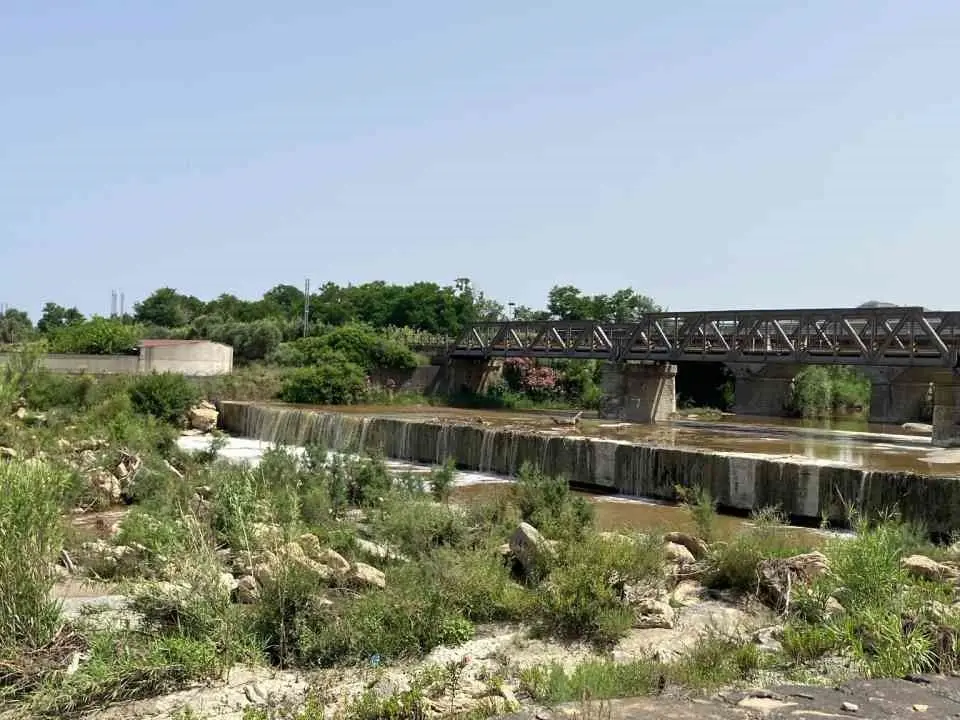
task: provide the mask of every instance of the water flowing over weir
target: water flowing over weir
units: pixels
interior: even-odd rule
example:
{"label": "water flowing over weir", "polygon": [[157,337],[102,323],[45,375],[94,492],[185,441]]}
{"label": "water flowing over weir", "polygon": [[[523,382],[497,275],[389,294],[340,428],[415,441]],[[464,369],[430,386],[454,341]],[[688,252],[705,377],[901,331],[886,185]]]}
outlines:
{"label": "water flowing over weir", "polygon": [[572,482],[607,487],[629,495],[675,501],[677,487],[707,487],[722,509],[745,511],[776,505],[797,520],[818,521],[824,517],[843,525],[848,505],[867,515],[897,508],[905,519],[922,521],[931,532],[948,533],[960,527],[960,479],[907,472],[869,470],[850,464],[676,447],[669,447],[589,437],[551,435],[532,431],[412,418],[369,416],[226,401],[220,404],[222,428],[233,434],[286,445],[323,444],[329,451],[380,451],[388,458],[435,465],[452,458],[461,469],[513,476],[526,461],[538,466],[548,475],[562,475]]}

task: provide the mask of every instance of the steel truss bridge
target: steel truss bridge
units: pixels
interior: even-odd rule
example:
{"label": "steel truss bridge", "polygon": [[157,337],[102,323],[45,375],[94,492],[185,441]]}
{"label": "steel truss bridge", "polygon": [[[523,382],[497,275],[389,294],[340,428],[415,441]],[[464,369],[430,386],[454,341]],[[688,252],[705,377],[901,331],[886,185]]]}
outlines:
{"label": "steel truss bridge", "polygon": [[587,321],[481,322],[470,325],[447,350],[451,358],[505,358],[509,357],[595,359],[614,361],[658,361],[675,363],[684,361],[909,366],[960,368],[960,312],[932,312],[919,307],[650,313],[633,322],[617,323]]}

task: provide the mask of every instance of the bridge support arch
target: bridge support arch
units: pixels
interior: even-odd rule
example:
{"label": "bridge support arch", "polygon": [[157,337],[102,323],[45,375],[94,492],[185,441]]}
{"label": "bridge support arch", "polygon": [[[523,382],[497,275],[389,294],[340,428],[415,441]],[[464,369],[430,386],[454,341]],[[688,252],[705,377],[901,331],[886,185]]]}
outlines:
{"label": "bridge support arch", "polygon": [[955,371],[948,377],[943,377],[936,382],[934,388],[933,429],[931,444],[937,447],[960,447],[960,375]]}
{"label": "bridge support arch", "polygon": [[450,358],[444,370],[443,376],[445,381],[442,385],[448,395],[453,395],[465,393],[483,393],[502,378],[503,360],[498,358],[488,360],[484,358]]}
{"label": "bridge support arch", "polygon": [[861,369],[872,382],[869,415],[869,422],[880,424],[900,424],[930,419],[932,406],[931,401],[931,386],[936,382],[938,373],[928,368],[905,368],[874,366],[866,366]]}
{"label": "bridge support arch", "polygon": [[602,392],[599,415],[603,419],[617,419],[633,422],[654,423],[668,420],[676,411],[675,381],[677,370],[676,365],[659,362],[604,362],[601,384]]}
{"label": "bridge support arch", "polygon": [[802,366],[786,363],[726,363],[734,377],[734,400],[733,413],[740,415],[780,417],[785,415],[791,396],[793,380],[800,370]]}

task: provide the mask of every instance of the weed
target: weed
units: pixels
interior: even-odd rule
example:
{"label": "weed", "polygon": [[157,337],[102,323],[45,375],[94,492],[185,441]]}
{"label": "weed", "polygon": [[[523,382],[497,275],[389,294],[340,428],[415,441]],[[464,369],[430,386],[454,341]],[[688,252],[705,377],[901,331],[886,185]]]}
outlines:
{"label": "weed", "polygon": [[49,641],[59,626],[59,606],[49,595],[55,581],[50,566],[60,549],[62,539],[60,519],[61,506],[66,486],[66,477],[47,465],[30,461],[0,462],[0,591],[0,635],[5,642],[34,648],[41,647]]}

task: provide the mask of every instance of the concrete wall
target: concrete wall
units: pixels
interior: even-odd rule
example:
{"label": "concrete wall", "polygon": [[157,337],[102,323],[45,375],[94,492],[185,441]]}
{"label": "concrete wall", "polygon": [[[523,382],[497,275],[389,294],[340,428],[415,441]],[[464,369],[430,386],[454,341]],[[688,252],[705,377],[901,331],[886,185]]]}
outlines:
{"label": "concrete wall", "polygon": [[392,386],[394,389],[414,392],[427,393],[436,391],[439,379],[443,371],[443,367],[439,365],[417,366],[411,370],[374,370],[371,374],[371,379],[375,384],[385,388]]}
{"label": "concrete wall", "polygon": [[[201,342],[185,344],[174,344],[151,347],[141,347],[139,355],[95,355],[50,353],[40,356],[40,365],[51,372],[70,374],[84,373],[97,375],[130,374],[157,372],[175,372],[190,376],[200,376],[229,374],[233,367],[233,347],[216,343]],[[7,365],[10,354],[0,353],[0,366]]]}
{"label": "concrete wall", "polygon": [[203,342],[201,343],[177,344],[142,347],[140,353],[140,372],[175,372],[193,376],[203,376],[229,374],[233,367],[233,350],[231,346],[218,343]]}

